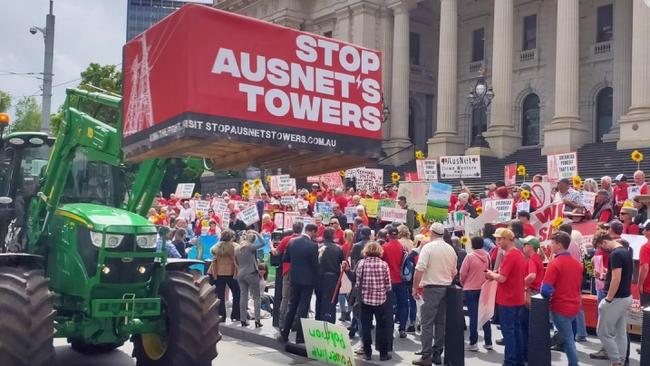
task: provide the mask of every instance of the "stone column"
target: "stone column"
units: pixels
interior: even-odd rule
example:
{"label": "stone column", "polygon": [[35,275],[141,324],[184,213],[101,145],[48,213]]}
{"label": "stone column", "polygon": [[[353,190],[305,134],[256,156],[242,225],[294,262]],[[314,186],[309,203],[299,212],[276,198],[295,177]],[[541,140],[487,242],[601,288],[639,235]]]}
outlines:
{"label": "stone column", "polygon": [[631,81],[632,45],[632,1],[616,1],[614,4],[614,30],[613,49],[614,55],[613,78],[613,110],[612,127],[609,133],[603,136],[603,141],[610,142],[618,141],[620,134],[618,123],[621,117],[625,116],[630,107]]}
{"label": "stone column", "polygon": [[[381,25],[380,30],[379,49],[382,50],[382,87],[384,100],[387,105],[391,105],[392,72],[392,56],[393,34],[393,16],[392,12],[389,8],[383,7],[380,10],[379,14]],[[390,117],[383,127],[383,137],[385,141],[390,138]]]}
{"label": "stone column", "polygon": [[461,155],[464,151],[464,142],[458,135],[457,129],[458,87],[458,64],[457,60],[458,38],[458,9],[456,0],[441,0],[440,23],[439,62],[438,67],[437,124],[436,133],[428,142],[428,157],[435,157],[450,155]]}
{"label": "stone column", "polygon": [[491,105],[491,120],[488,130],[484,135],[490,146],[492,152],[498,157],[502,158],[516,151],[521,146],[521,134],[516,132],[513,125],[512,110],[512,84],[514,44],[513,39],[513,27],[514,23],[513,12],[513,0],[495,0],[494,5],[493,49],[492,66],[492,85],[495,95]]}
{"label": "stone column", "polygon": [[648,62],[650,55],[650,7],[645,4],[643,0],[633,0],[632,67],[631,76],[631,105],[628,113],[619,121],[620,131],[620,140],[616,146],[620,149],[644,148],[650,146],[650,87],[650,62]]}
{"label": "stone column", "polygon": [[376,48],[376,33],[377,11],[379,7],[373,3],[361,2],[350,6],[352,13],[352,37],[351,42],[355,44],[370,48]]}
{"label": "stone column", "polygon": [[334,34],[334,38],[339,40],[346,41],[350,41],[350,8],[346,6],[336,9],[336,25]]}
{"label": "stone column", "polygon": [[589,130],[582,125],[579,114],[579,1],[571,0],[557,0],[557,7],[555,87],[555,114],[550,125],[544,129],[544,137],[545,145],[542,151],[543,155],[573,151],[585,143],[590,136]]}

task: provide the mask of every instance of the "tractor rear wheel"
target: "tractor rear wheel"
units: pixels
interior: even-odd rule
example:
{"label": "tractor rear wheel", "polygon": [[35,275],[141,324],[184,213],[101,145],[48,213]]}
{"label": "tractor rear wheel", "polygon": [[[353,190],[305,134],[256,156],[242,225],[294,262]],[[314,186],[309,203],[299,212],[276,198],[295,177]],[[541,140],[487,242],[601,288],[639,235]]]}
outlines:
{"label": "tractor rear wheel", "polygon": [[70,341],[71,348],[79,353],[88,355],[105,353],[110,352],[122,346],[125,342],[97,344],[89,343],[82,340],[75,339]]}
{"label": "tractor rear wheel", "polygon": [[49,289],[49,282],[40,270],[26,270],[10,267],[0,267],[0,331],[0,366],[43,366],[51,363],[55,354],[53,344],[55,311],[53,309],[52,294]]}
{"label": "tractor rear wheel", "polygon": [[137,361],[137,366],[200,366],[209,365],[216,355],[216,344],[220,337],[218,329],[213,326],[215,319],[218,323],[218,300],[207,292],[214,294],[214,289],[211,285],[209,290],[200,279],[196,282],[191,274],[179,271],[168,271],[166,280],[161,284],[159,293],[161,297],[162,307],[162,314],[166,319],[166,330],[164,334],[153,333],[133,335],[132,339],[134,346],[133,355]]}

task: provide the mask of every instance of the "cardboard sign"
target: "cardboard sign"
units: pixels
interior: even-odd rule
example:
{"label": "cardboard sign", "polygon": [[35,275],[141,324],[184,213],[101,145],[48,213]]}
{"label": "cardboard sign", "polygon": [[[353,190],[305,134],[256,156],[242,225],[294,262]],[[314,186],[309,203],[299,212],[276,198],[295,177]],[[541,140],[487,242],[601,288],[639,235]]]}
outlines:
{"label": "cardboard sign", "polygon": [[398,197],[402,196],[406,197],[408,207],[423,215],[426,213],[427,205],[427,195],[429,188],[429,183],[425,182],[400,182],[398,190]]}
{"label": "cardboard sign", "polygon": [[296,193],[296,188],[295,180],[288,175],[277,175],[270,177],[270,189],[272,194],[279,194]]}
{"label": "cardboard sign", "polygon": [[577,152],[572,152],[570,153],[551,155],[547,155],[547,169],[549,181],[556,182],[564,178],[570,179],[573,177],[578,175],[578,169]]}
{"label": "cardboard sign", "polygon": [[344,213],[347,219],[347,223],[351,225],[354,221],[355,216],[356,218],[357,211],[356,206],[347,206],[345,209]]}
{"label": "cardboard sign", "polygon": [[531,214],[531,218],[530,222],[537,231],[538,239],[543,243],[550,239],[551,231],[551,223],[555,218],[563,216],[564,205],[561,203],[554,203],[547,205],[540,208]]}
{"label": "cardboard sign", "polygon": [[522,201],[516,204],[516,211],[519,212],[523,211],[528,212],[530,212],[530,201],[529,200],[523,201]]}
{"label": "cardboard sign", "polygon": [[468,156],[444,156],[440,158],[440,179],[466,178],[481,178],[481,171],[480,156],[476,155],[470,155]]}
{"label": "cardboard sign", "polygon": [[595,204],[596,193],[591,192],[587,191],[583,191],[581,192],[582,198],[582,202],[586,210],[593,213]]}
{"label": "cardboard sign", "polygon": [[352,347],[348,336],[348,332],[346,328],[340,325],[330,323],[307,318],[302,318],[301,323],[305,341],[305,346],[308,358],[339,366],[354,366],[356,361]]}
{"label": "cardboard sign", "polygon": [[252,225],[256,223],[260,220],[258,211],[256,206],[255,205],[251,205],[241,211],[239,215],[240,215],[241,220],[248,226]]}
{"label": "cardboard sign", "polygon": [[383,185],[383,173],[384,173],[382,169],[376,169],[358,168],[351,171],[351,176],[356,179],[356,190],[364,190],[368,192],[372,192],[376,190],[381,192]]}
{"label": "cardboard sign", "polygon": [[508,186],[512,186],[516,185],[517,163],[513,163],[513,164],[506,165],[504,168],[504,181],[507,187]]}
{"label": "cardboard sign", "polygon": [[489,200],[485,200],[483,205],[484,209],[493,208],[499,212],[499,216],[497,220],[498,223],[506,222],[512,220],[512,215],[513,199],[491,199]]}
{"label": "cardboard sign", "polygon": [[294,196],[281,196],[280,200],[280,204],[283,206],[292,206],[292,208],[295,204],[295,200],[296,201]]}
{"label": "cardboard sign", "polygon": [[629,186],[628,189],[628,200],[633,200],[635,196],[640,195],[641,195],[641,186]]}
{"label": "cardboard sign", "polygon": [[321,214],[323,218],[323,223],[327,224],[330,220],[333,215],[332,202],[316,202],[315,205],[315,212]]}
{"label": "cardboard sign", "polygon": [[437,181],[438,177],[437,166],[437,161],[433,159],[429,159],[425,160],[416,160],[417,175],[419,180],[432,181]]}
{"label": "cardboard sign", "polygon": [[387,207],[380,207],[380,213],[381,221],[390,222],[405,223],[407,219],[407,210],[399,208]]}
{"label": "cardboard sign", "polygon": [[214,199],[212,202],[212,209],[214,210],[215,214],[219,214],[218,215],[227,210],[227,208],[228,204],[222,199]]}
{"label": "cardboard sign", "polygon": [[198,200],[196,203],[196,210],[199,211],[203,212],[204,214],[208,214],[207,213],[210,208],[210,202],[205,200]]}
{"label": "cardboard sign", "polygon": [[427,204],[425,216],[426,220],[433,221],[445,221],[448,217],[448,212],[452,190],[452,186],[444,183],[433,182],[429,184],[429,189],[427,195]]}
{"label": "cardboard sign", "polygon": [[177,187],[175,193],[176,198],[183,199],[187,199],[191,198],[195,187],[195,183],[181,183],[177,185]]}
{"label": "cardboard sign", "polygon": [[365,207],[367,216],[373,218],[377,217],[378,209],[379,205],[379,201],[380,200],[364,198],[360,200],[360,204],[364,206]]}
{"label": "cardboard sign", "polygon": [[552,190],[551,189],[551,184],[548,182],[543,182],[539,183],[525,183],[531,187],[531,194],[535,199],[539,206],[545,206],[551,204],[553,198],[551,195]]}
{"label": "cardboard sign", "polygon": [[397,206],[397,205],[396,201],[387,199],[383,199],[378,201],[378,217],[381,218],[381,209],[384,207],[392,208]]}
{"label": "cardboard sign", "polygon": [[339,172],[332,172],[334,173],[329,173],[321,175],[315,176],[307,176],[307,183],[324,183],[328,188],[335,189],[340,188],[344,188],[344,186]]}

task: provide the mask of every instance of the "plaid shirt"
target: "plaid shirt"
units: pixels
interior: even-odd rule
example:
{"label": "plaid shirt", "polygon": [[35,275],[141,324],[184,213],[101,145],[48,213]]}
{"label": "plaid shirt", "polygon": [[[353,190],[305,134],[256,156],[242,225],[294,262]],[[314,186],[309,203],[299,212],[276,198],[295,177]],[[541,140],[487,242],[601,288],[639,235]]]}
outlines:
{"label": "plaid shirt", "polygon": [[378,306],[384,304],[387,299],[387,292],[391,290],[391,283],[388,265],[380,258],[374,257],[370,257],[362,260],[357,267],[356,271],[357,285],[361,287],[362,303],[372,306]]}

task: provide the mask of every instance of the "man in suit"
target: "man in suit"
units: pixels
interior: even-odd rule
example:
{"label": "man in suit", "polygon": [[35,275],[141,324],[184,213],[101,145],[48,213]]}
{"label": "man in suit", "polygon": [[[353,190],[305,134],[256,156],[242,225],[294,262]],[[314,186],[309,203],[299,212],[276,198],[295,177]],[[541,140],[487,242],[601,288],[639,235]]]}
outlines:
{"label": "man in suit", "polygon": [[[284,256],[284,262],[291,263],[290,274],[290,290],[289,307],[282,330],[278,338],[279,342],[287,342],[291,326],[296,316],[300,319],[307,317],[312,296],[317,281],[319,264],[318,251],[318,246],[314,240],[317,236],[318,227],[312,223],[305,226],[304,234],[292,240],[289,244]],[[301,325],[299,323],[296,339],[296,344],[304,343],[304,338]]]}

